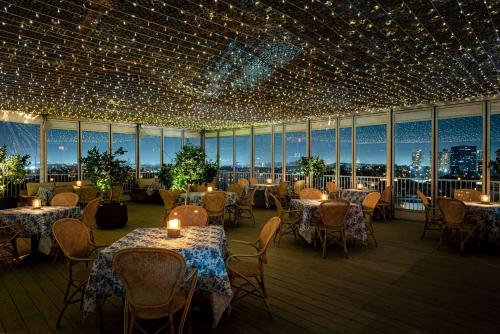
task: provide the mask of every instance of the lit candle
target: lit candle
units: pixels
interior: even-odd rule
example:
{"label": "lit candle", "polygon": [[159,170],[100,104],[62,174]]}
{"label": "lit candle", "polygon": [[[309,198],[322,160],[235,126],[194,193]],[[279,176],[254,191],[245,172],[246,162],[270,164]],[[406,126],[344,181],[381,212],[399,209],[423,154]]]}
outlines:
{"label": "lit candle", "polygon": [[212,192],[213,191],[213,187],[212,186],[208,186],[207,189],[208,192]]}
{"label": "lit candle", "polygon": [[364,189],[363,188],[363,184],[362,183],[358,183],[357,185],[357,189],[360,190]]}
{"label": "lit candle", "polygon": [[50,182],[54,182],[54,178],[50,178]]}
{"label": "lit candle", "polygon": [[32,208],[35,209],[41,209],[41,199],[35,198],[34,200],[33,198],[32,204]]}
{"label": "lit candle", "polygon": [[177,219],[172,219],[167,222],[167,236],[170,237],[175,238],[180,236],[180,221]]}
{"label": "lit candle", "polygon": [[269,184],[271,184],[272,183],[272,179],[270,178],[269,178],[265,181]]}
{"label": "lit candle", "polygon": [[322,200],[327,200],[328,199],[328,195],[326,194],[322,194],[321,196]]}
{"label": "lit candle", "polygon": [[370,185],[370,186],[372,189],[375,188],[375,183],[372,182]]}
{"label": "lit candle", "polygon": [[82,180],[81,182],[80,180],[76,182],[76,186],[79,187],[83,186],[82,185]]}
{"label": "lit candle", "polygon": [[490,203],[490,195],[484,194],[482,195],[481,196],[481,202],[484,203]]}

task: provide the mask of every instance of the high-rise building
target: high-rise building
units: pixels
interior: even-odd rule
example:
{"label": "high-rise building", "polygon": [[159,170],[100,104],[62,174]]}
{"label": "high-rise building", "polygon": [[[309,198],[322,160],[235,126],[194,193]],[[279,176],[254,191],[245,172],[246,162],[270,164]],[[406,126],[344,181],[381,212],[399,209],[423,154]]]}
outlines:
{"label": "high-rise building", "polygon": [[450,171],[450,153],[448,149],[444,149],[440,152],[438,152],[438,171],[440,175],[444,175],[449,173]]}
{"label": "high-rise building", "polygon": [[483,155],[483,151],[481,150],[477,150],[477,162],[476,171],[478,174],[482,174]]}
{"label": "high-rise building", "polygon": [[468,173],[473,173],[477,172],[477,146],[468,146],[464,145],[462,146],[455,146],[451,147],[450,154],[450,171],[452,175],[457,176],[461,176]]}
{"label": "high-rise building", "polygon": [[424,157],[422,149],[412,150],[412,163],[410,169],[410,176],[414,178],[425,178],[425,172],[423,166],[423,161]]}

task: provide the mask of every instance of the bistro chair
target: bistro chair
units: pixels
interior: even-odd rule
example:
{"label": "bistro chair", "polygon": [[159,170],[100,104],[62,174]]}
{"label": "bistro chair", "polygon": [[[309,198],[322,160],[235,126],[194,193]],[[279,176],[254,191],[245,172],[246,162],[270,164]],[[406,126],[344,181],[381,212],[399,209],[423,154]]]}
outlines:
{"label": "bistro chair", "polygon": [[[208,215],[207,211],[203,207],[195,205],[182,205],[176,207],[172,210],[168,216],[168,220],[178,219],[182,227],[189,226],[206,226],[208,222]],[[167,221],[163,223],[167,226]]]}
{"label": "bistro chair", "polygon": [[198,185],[197,190],[195,191],[200,192],[207,192],[207,186],[203,185]]}
{"label": "bistro chair", "polygon": [[302,199],[321,200],[322,198],[323,193],[319,190],[314,188],[305,188],[301,190],[300,189],[299,198]]}
{"label": "bistro chair", "polygon": [[327,181],[326,186],[328,193],[330,199],[339,199],[340,197],[340,190],[336,185],[334,182],[328,182]]}
{"label": "bistro chair", "polygon": [[219,225],[224,225],[225,208],[227,199],[227,195],[226,192],[220,191],[214,191],[212,192],[208,192],[204,195],[203,202],[208,215],[209,222]]}
{"label": "bistro chair", "polygon": [[283,207],[287,207],[289,206],[288,199],[289,199],[288,192],[288,182],[283,181],[279,183],[278,192],[278,198],[280,201]]}
{"label": "bistro chair", "polygon": [[390,212],[392,200],[392,186],[387,186],[382,193],[381,198],[378,202],[376,208],[377,209],[382,213],[384,220],[384,222],[387,222],[387,211],[390,219],[391,215]]}
{"label": "bistro chair", "polygon": [[[238,203],[243,195],[243,188],[237,183],[233,183],[228,187],[227,192],[231,192],[235,193],[237,197],[236,200]],[[229,219],[231,219],[231,214],[235,215],[234,216],[234,220],[236,220],[237,208],[237,206],[238,205],[234,204],[226,207],[226,210],[229,216]]]}
{"label": "bistro chair", "polygon": [[80,188],[79,201],[80,205],[83,207],[91,201],[97,198],[98,198],[98,191],[97,187],[90,185],[92,186],[83,186]]}
{"label": "bistro chair", "polygon": [[454,191],[453,196],[455,199],[466,202],[480,202],[481,200],[481,192],[474,189],[458,189]]}
{"label": "bistro chair", "polygon": [[424,206],[425,214],[425,220],[424,229],[421,236],[421,240],[423,240],[425,236],[426,231],[435,230],[442,231],[443,227],[443,222],[442,217],[438,208],[432,206],[429,200],[422,191],[417,191],[417,194],[421,201]]}
{"label": "bistro chair", "polygon": [[299,194],[301,190],[305,188],[305,180],[297,180],[293,185],[293,192],[292,196],[295,198],[299,198]]}
{"label": "bistro chair", "polygon": [[180,195],[181,194],[177,191],[171,191],[163,189],[159,189],[159,194],[163,202],[164,208],[164,220],[165,220],[173,209],[177,206]]}
{"label": "bistro chair", "polygon": [[6,263],[7,267],[11,269],[11,263],[18,261],[17,239],[20,235],[22,230],[20,224],[16,223],[0,226],[0,261]]}
{"label": "bistro chair", "polygon": [[[246,296],[251,295],[262,298],[269,313],[269,316],[272,320],[272,316],[269,305],[267,302],[267,294],[264,282],[264,264],[267,263],[266,252],[270,242],[280,226],[280,217],[271,217],[261,230],[258,240],[254,242],[248,242],[236,240],[230,241],[254,248],[256,252],[241,254],[237,254],[229,256],[226,261],[226,265],[228,269],[232,287],[236,289],[233,295],[232,303],[233,302]],[[236,281],[243,281],[239,284],[236,284]],[[244,295],[238,296],[241,291]]]}
{"label": "bistro chair", "polygon": [[244,178],[242,178],[238,180],[238,184],[244,188],[245,190],[249,185],[250,184],[248,180]]}
{"label": "bistro chair", "polygon": [[442,198],[437,198],[437,204],[442,214],[444,224],[438,246],[438,251],[446,238],[454,231],[456,231],[459,241],[460,253],[463,254],[465,245],[468,241],[480,227],[479,223],[474,224],[466,222],[466,216],[467,212],[466,205],[461,201],[456,199]]}
{"label": "bistro chair", "polygon": [[365,216],[365,224],[367,229],[368,235],[372,237],[376,246],[378,246],[374,233],[373,222],[373,217],[374,211],[382,195],[378,192],[371,192],[364,198],[362,203],[364,218]]}
{"label": "bistro chair", "polygon": [[77,194],[70,192],[63,192],[65,193],[60,193],[55,195],[51,200],[50,204],[52,205],[50,206],[72,207],[76,207],[77,206],[79,201],[79,197]]}
{"label": "bistro chair", "polygon": [[259,183],[257,178],[256,177],[252,177],[250,180],[250,185],[254,185]]}
{"label": "bistro chair", "polygon": [[[350,208],[350,204],[347,200],[331,199],[320,204],[318,209],[321,218],[322,224],[316,225],[316,234],[319,238],[322,245],[323,254],[323,258],[326,258],[326,251],[328,246],[333,243],[340,243],[343,247],[345,257],[348,258],[346,238],[346,217]],[[339,241],[335,235],[338,233],[340,239]],[[329,236],[331,240],[328,242]]]}
{"label": "bistro chair", "polygon": [[279,229],[276,234],[274,239],[278,238],[278,247],[279,249],[281,239],[284,235],[293,234],[295,241],[297,241],[297,235],[298,229],[301,219],[299,215],[301,211],[299,210],[285,210],[282,206],[280,201],[274,194],[269,194],[273,200],[275,204],[276,208],[276,216],[280,218],[281,222]]}
{"label": "bistro chair", "polygon": [[[161,248],[129,248],[118,251],[113,257],[113,266],[125,289],[124,316],[124,333],[133,333],[136,328],[146,334],[145,329],[140,326],[137,320],[169,319],[156,333],[162,332],[167,329],[170,334],[174,334],[174,315],[182,311],[177,333],[182,334],[186,320],[189,316],[188,324],[189,329],[191,333],[191,321],[190,317],[191,303],[197,281],[197,268],[191,268],[186,279],[184,275],[186,271],[186,264],[182,255],[175,251]],[[183,286],[189,287],[186,291]]]}
{"label": "bistro chair", "polygon": [[253,222],[254,227],[256,224],[255,218],[253,210],[254,204],[254,197],[257,190],[257,188],[254,188],[250,194],[247,202],[237,203],[236,212],[236,216],[235,221],[237,225],[241,220],[245,219],[251,219]]}
{"label": "bistro chair", "polygon": [[91,240],[92,244],[95,244],[95,240],[93,231],[96,223],[96,218],[97,212],[102,202],[102,198],[96,198],[88,203],[85,207],[82,214],[81,220],[84,224],[89,230]]}
{"label": "bistro chair", "polygon": [[[70,218],[65,218],[55,222],[52,227],[53,236],[63,253],[67,261],[68,269],[68,283],[65,291],[64,300],[64,305],[59,314],[55,328],[59,328],[64,312],[70,304],[77,303],[82,303],[83,295],[90,273],[90,264],[93,260],[92,256],[100,247],[94,245],[91,240],[89,229],[79,220]],[[74,299],[77,294],[81,294],[81,299]],[[74,291],[70,294],[71,288]]]}

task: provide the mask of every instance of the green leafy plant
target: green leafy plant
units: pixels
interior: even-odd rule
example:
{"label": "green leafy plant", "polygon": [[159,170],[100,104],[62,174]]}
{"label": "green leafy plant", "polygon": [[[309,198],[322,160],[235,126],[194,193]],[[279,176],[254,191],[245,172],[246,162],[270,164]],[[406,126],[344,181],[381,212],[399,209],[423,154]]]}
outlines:
{"label": "green leafy plant", "polygon": [[88,151],[87,156],[81,159],[81,163],[85,166],[87,176],[96,186],[102,193],[109,193],[108,198],[112,198],[112,187],[116,185],[123,185],[130,177],[130,173],[132,169],[125,160],[121,160],[117,157],[124,155],[126,151],[121,147],[113,153],[108,152],[100,153],[96,147],[94,147]]}
{"label": "green leafy plant", "polygon": [[298,161],[298,165],[301,171],[306,177],[310,177],[321,178],[325,174],[327,169],[327,165],[325,161],[316,156],[314,157],[301,157]]}
{"label": "green leafy plant", "polygon": [[182,148],[179,152],[177,152],[175,160],[171,168],[172,188],[180,190],[186,190],[191,184],[199,184],[207,182],[211,182],[217,173],[218,169],[218,165],[215,163],[206,161],[206,156],[205,151],[201,147],[188,144]]}
{"label": "green leafy plant", "polygon": [[29,163],[30,156],[26,155],[22,156],[18,154],[8,155],[6,146],[2,146],[0,149],[0,198],[3,198],[7,189],[9,185],[14,184],[20,184],[24,181],[27,167]]}

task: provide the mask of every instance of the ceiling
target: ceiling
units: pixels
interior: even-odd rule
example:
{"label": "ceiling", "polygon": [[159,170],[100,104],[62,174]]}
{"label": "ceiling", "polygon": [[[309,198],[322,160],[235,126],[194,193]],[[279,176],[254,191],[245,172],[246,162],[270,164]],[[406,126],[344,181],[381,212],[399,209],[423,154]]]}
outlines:
{"label": "ceiling", "polygon": [[500,0],[411,0],[401,1],[363,0],[331,1],[252,0],[229,1],[221,0],[199,1],[52,0],[32,1],[0,1],[0,109],[63,117],[206,129],[372,112],[385,108],[493,95],[500,92]]}

